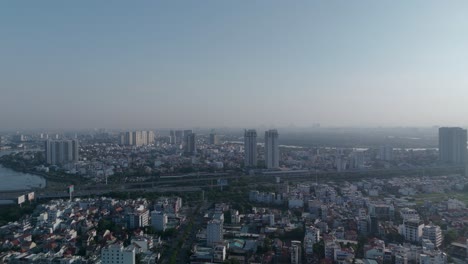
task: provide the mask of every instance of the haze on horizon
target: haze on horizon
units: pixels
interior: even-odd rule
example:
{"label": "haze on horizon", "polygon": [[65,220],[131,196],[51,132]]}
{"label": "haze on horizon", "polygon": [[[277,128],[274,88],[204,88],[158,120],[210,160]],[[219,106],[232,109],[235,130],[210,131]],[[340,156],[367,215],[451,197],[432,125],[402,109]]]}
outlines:
{"label": "haze on horizon", "polygon": [[153,127],[210,127],[307,126],[317,123],[328,126],[402,126],[467,125],[468,103],[468,1],[295,1],[294,5],[287,1],[200,1],[6,1],[0,2],[0,129],[62,128],[66,129],[99,127],[114,128]]}

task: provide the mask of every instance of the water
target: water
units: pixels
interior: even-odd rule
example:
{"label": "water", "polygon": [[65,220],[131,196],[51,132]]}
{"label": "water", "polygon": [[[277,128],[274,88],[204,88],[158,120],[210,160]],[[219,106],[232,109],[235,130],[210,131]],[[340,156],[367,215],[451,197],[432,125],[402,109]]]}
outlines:
{"label": "water", "polygon": [[0,165],[0,191],[21,190],[29,189],[34,188],[41,188],[45,187],[46,183],[45,179],[41,177],[36,175],[19,172],[4,167]]}
{"label": "water", "polygon": [[[18,172],[8,168],[6,168],[0,165],[0,191],[5,191],[24,190],[34,188],[44,188],[46,185],[46,180],[42,177],[35,175],[26,173]],[[0,152],[0,156],[5,155],[12,152]]]}

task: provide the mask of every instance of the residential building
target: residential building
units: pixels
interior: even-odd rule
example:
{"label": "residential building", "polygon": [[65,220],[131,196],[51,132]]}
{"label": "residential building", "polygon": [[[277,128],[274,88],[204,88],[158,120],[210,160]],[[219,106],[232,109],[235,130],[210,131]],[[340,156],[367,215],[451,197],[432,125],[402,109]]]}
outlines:
{"label": "residential building", "polygon": [[151,226],[155,228],[158,231],[165,231],[167,226],[168,221],[168,217],[166,213],[158,211],[154,211],[152,212],[151,213]]}
{"label": "residential building", "polygon": [[65,164],[71,162],[77,162],[79,159],[79,143],[77,139],[73,140],[45,140],[45,152],[46,162],[51,165],[60,165]]}
{"label": "residential building", "polygon": [[219,145],[220,141],[219,143],[219,136],[217,134],[213,133],[211,133],[209,137],[209,144],[214,145]]}
{"label": "residential building", "polygon": [[389,146],[382,146],[380,147],[379,156],[380,160],[386,161],[390,161],[394,159],[393,147]]}
{"label": "residential building", "polygon": [[245,130],[244,137],[244,166],[247,167],[256,167],[257,165],[257,134],[256,130],[252,129],[248,130]]}
{"label": "residential building", "polygon": [[112,244],[103,248],[101,251],[101,263],[104,264],[134,264],[136,263],[135,256],[135,249],[131,247],[125,248],[124,248],[122,244],[118,243],[114,244]]}
{"label": "residential building", "polygon": [[278,138],[278,134],[277,130],[269,130],[265,132],[265,163],[267,168],[270,169],[278,168],[279,166],[279,151]]}
{"label": "residential building", "polygon": [[422,233],[424,225],[420,221],[416,220],[409,220],[405,222],[404,223],[404,224],[400,226],[400,234],[404,236],[407,241],[415,242],[419,242],[422,236]]}
{"label": "residential building", "polygon": [[453,164],[466,164],[467,140],[467,130],[457,127],[440,127],[439,130],[439,159],[441,162]]}
{"label": "residential building", "polygon": [[440,227],[436,225],[431,224],[426,226],[422,229],[422,238],[430,240],[434,245],[434,246],[438,248],[439,247],[442,245],[442,240],[443,240],[441,228]]}
{"label": "residential building", "polygon": [[220,220],[214,219],[210,221],[209,221],[207,225],[207,245],[210,246],[214,246],[215,244],[223,242],[223,222]]}
{"label": "residential building", "polygon": [[148,226],[149,224],[149,211],[145,209],[143,210],[138,210],[132,213],[127,214],[127,225],[129,229],[133,229]]}
{"label": "residential building", "polygon": [[191,131],[193,130],[186,130],[184,133],[184,152],[187,154],[192,155],[196,154],[196,134]]}

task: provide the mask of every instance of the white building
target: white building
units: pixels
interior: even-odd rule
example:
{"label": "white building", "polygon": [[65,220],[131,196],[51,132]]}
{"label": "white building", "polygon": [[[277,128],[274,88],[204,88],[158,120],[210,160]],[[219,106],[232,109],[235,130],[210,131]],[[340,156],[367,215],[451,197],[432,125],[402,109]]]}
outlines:
{"label": "white building", "polygon": [[444,252],[440,251],[426,251],[419,255],[419,264],[446,264],[447,262],[447,256]]}
{"label": "white building", "polygon": [[410,220],[405,222],[404,223],[404,224],[400,226],[400,234],[404,236],[407,241],[415,242],[419,242],[422,236],[422,232],[424,225],[417,220]]}
{"label": "white building", "polygon": [[440,227],[436,225],[431,224],[426,226],[422,229],[422,238],[430,240],[434,245],[434,246],[438,248],[439,247],[442,245],[442,241],[443,237],[442,236],[442,232]]}
{"label": "white building", "polygon": [[131,213],[127,214],[127,225],[129,229],[133,229],[148,226],[149,224],[149,211],[145,209],[143,210],[138,210],[133,213]]}
{"label": "white building", "polygon": [[247,167],[256,167],[257,165],[257,134],[256,130],[252,129],[248,130],[245,130],[244,137],[244,166]]}
{"label": "white building", "polygon": [[214,262],[221,263],[225,261],[226,259],[226,246],[222,245],[216,245],[213,250],[213,258]]}
{"label": "white building", "polygon": [[207,245],[210,246],[214,246],[215,244],[223,242],[223,222],[219,220],[212,220],[208,222],[207,227]]}
{"label": "white building", "polygon": [[122,244],[116,243],[103,248],[101,251],[101,263],[104,264],[134,264],[136,263],[135,258],[135,251],[134,247],[124,248]]}
{"label": "white building", "polygon": [[153,144],[155,140],[155,136],[153,131],[127,131],[129,132],[124,132],[120,134],[120,143],[121,145],[140,146],[146,145]]}
{"label": "white building", "polygon": [[279,166],[279,151],[278,138],[278,134],[277,130],[269,130],[265,132],[265,163],[267,168],[270,169],[278,168]]}

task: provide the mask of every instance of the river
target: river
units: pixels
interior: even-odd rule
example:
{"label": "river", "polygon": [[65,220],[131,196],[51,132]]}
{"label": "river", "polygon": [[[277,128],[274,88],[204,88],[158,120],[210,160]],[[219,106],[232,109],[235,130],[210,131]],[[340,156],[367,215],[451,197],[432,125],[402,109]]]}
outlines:
{"label": "river", "polygon": [[[42,177],[35,175],[26,173],[18,172],[8,168],[6,168],[0,165],[0,192],[5,191],[24,190],[34,188],[44,188],[46,185],[46,180]],[[4,151],[0,152],[0,156],[6,155],[12,152],[10,151]]]}

